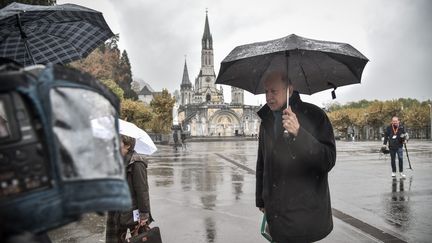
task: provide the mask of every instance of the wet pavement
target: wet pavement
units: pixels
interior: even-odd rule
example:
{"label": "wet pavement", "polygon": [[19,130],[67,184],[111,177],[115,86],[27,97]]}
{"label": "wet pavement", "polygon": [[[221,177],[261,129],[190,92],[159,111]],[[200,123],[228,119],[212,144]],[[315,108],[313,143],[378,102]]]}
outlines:
{"label": "wet pavement", "polygon": [[[156,221],[152,225],[160,227],[162,238],[165,243],[176,242],[246,242],[267,242],[260,234],[259,230],[262,215],[255,207],[255,169],[257,141],[221,141],[217,142],[199,142],[189,143],[186,150],[179,148],[177,152],[171,146],[158,146],[158,151],[151,156],[148,170],[152,213]],[[382,142],[337,142],[337,164],[330,173],[329,178],[332,204],[334,216],[334,229],[330,235],[320,242],[431,242],[432,233],[432,142],[411,140],[408,145],[410,159],[414,170],[405,170],[407,179],[391,178],[390,156],[381,156],[378,151]],[[51,232],[50,236],[53,242],[104,242],[105,218],[94,214],[84,215],[80,222],[73,223]],[[404,154],[404,165],[408,165]]]}

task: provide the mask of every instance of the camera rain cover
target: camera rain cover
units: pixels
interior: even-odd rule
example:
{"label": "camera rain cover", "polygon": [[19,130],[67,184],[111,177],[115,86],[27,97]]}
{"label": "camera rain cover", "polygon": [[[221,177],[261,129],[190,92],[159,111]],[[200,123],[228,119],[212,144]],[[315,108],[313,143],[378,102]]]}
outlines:
{"label": "camera rain cover", "polygon": [[115,133],[115,124],[116,110],[110,105],[109,101],[97,92],[75,88],[65,87],[55,87],[50,90],[50,98],[52,110],[52,118],[53,130],[58,142],[60,154],[60,174],[64,180],[98,179],[108,177],[119,178],[123,178],[123,165],[118,153],[116,153],[119,149],[119,140]]}
{"label": "camera rain cover", "polygon": [[0,193],[0,218],[5,222],[17,222],[9,224],[12,230],[27,230],[33,232],[42,232],[77,220],[82,213],[118,210],[127,210],[131,205],[130,194],[126,180],[123,159],[120,153],[120,140],[118,130],[118,122],[119,100],[109,89],[91,76],[69,68],[50,64],[46,66],[33,66],[7,73],[0,71],[0,102],[4,119],[8,126],[3,126],[9,129],[0,139],[0,156],[2,168],[0,175],[2,186]]}

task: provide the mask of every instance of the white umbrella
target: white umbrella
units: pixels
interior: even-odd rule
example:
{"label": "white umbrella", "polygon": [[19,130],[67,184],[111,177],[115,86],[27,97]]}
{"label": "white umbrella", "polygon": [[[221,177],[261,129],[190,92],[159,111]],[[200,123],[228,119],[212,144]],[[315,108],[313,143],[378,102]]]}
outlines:
{"label": "white umbrella", "polygon": [[141,154],[150,155],[157,151],[157,148],[152,140],[148,134],[143,130],[132,123],[119,119],[119,132],[120,134],[135,138],[136,139],[135,150],[137,153]]}

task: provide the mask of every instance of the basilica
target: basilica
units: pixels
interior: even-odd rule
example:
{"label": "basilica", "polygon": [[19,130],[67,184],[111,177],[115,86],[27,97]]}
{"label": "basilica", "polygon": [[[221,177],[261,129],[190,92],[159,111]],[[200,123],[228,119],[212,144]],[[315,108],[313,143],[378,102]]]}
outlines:
{"label": "basilica", "polygon": [[187,131],[192,136],[256,136],[258,132],[260,120],[256,113],[261,108],[258,106],[244,105],[244,90],[235,87],[231,87],[231,103],[225,103],[222,87],[218,88],[215,83],[216,79],[214,68],[213,41],[209,26],[208,15],[206,12],[204,31],[202,38],[201,67],[193,85],[190,81],[186,62],[185,60],[183,75],[180,87],[180,94],[177,98],[178,108],[178,121],[182,126],[183,130]]}

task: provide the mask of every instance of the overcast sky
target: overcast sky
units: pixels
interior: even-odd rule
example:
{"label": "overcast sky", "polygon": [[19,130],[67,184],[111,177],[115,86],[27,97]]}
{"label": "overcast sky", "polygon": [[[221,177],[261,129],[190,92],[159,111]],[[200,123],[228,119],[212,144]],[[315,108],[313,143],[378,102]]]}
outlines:
{"label": "overcast sky", "polygon": [[[88,7],[103,12],[106,20],[113,32],[120,34],[120,48],[127,51],[130,59],[134,78],[142,79],[151,85],[154,90],[166,88],[171,92],[180,88],[184,62],[186,58],[192,84],[200,71],[201,39],[203,34],[206,8],[208,8],[209,25],[213,40],[216,75],[219,71],[219,64],[228,53],[237,45],[280,38],[293,33],[308,38],[349,43],[370,59],[363,72],[362,83],[338,88],[336,101],[343,103],[365,99],[387,100],[401,98],[415,98],[423,101],[432,98],[432,0],[366,0],[362,1],[346,0],[335,1],[249,0],[180,0],[121,0],[74,0],[68,1],[58,0],[58,4],[69,2]],[[331,101],[330,89],[310,96],[301,96],[305,100],[320,106]],[[254,105],[265,102],[263,96],[255,97],[249,93],[245,95],[246,103]],[[230,86],[223,86],[226,102],[230,101]]]}

